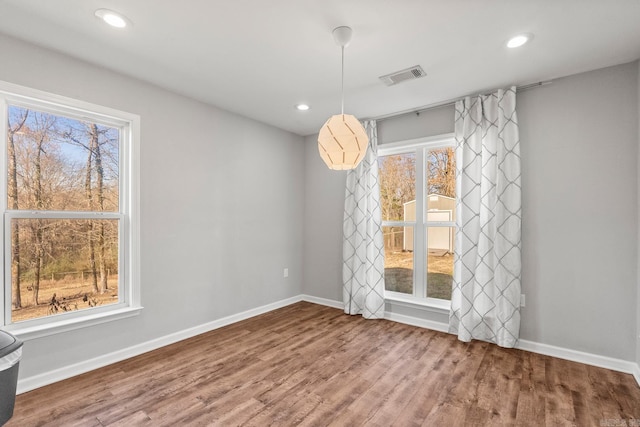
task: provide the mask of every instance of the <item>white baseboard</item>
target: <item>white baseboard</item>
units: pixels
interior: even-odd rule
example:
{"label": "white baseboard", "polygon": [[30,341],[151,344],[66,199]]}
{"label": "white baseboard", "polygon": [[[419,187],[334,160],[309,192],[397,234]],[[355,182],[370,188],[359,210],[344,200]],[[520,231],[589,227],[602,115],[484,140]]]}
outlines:
{"label": "white baseboard", "polygon": [[[171,334],[114,352],[47,372],[18,380],[17,393],[22,393],[103,367],[216,329],[234,323],[290,305],[300,301],[305,301],[339,309],[343,309],[343,302],[302,294],[296,296],[242,312]],[[520,340],[519,349],[632,374],[640,386],[640,366],[636,363],[564,348],[524,340]],[[392,321],[443,332],[448,332],[448,324],[400,314],[387,312],[385,318]]]}
{"label": "white baseboard", "polygon": [[638,365],[633,362],[594,354],[535,342],[520,339],[517,348],[527,351],[590,365],[627,373],[633,374],[639,384],[638,377],[635,372],[638,370]]}
{"label": "white baseboard", "polygon": [[17,393],[22,393],[94,370],[186,339],[217,329],[224,326],[284,307],[303,300],[301,295],[293,297],[239,313],[174,333],[114,352],[47,372],[18,380]]}
{"label": "white baseboard", "polygon": [[301,295],[301,300],[317,304],[331,307],[340,309],[344,309],[344,305],[342,301],[338,301],[304,294]]}

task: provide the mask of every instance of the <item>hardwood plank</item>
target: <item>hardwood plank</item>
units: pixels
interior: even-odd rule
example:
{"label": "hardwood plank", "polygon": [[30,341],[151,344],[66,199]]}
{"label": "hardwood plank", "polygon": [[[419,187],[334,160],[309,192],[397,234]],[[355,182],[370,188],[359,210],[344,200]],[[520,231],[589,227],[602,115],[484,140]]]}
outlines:
{"label": "hardwood plank", "polygon": [[589,377],[588,372],[587,365],[575,363],[571,363],[568,367],[568,376],[573,379],[570,386],[572,403],[577,425],[586,425],[592,420],[599,419],[603,419],[602,408]]}
{"label": "hardwood plank", "polygon": [[547,388],[545,410],[546,408],[545,420],[545,424],[550,425],[576,425],[575,415],[571,393],[571,378],[568,377],[567,372],[568,365],[573,362],[552,358],[546,359],[546,367],[545,371]]}
{"label": "hardwood plank", "polygon": [[437,426],[462,426],[466,417],[465,409],[445,402],[436,405],[432,409],[422,425],[426,427]]}
{"label": "hardwood plank", "polygon": [[631,375],[517,350],[505,349],[483,342],[461,343],[455,336],[383,320],[372,321],[344,314],[339,310],[302,302],[277,310],[18,396],[14,416],[6,426],[30,426],[217,425],[389,426],[476,425],[598,425],[609,420],[631,422],[640,419],[640,389]]}
{"label": "hardwood plank", "polygon": [[452,343],[450,337],[443,333],[433,332],[433,337],[429,342],[429,346],[425,349],[424,360],[428,368],[425,375],[418,377],[420,381],[413,394],[405,406],[406,409],[398,413],[394,424],[405,426],[420,426],[438,402],[441,394],[451,379],[451,375],[458,361],[453,357],[457,351],[452,344],[461,350],[467,345],[456,340]]}
{"label": "hardwood plank", "polygon": [[151,402],[145,407],[145,411],[149,418],[153,421],[153,425],[184,425],[183,419],[193,414],[199,414],[205,411],[207,407],[202,401],[197,398],[197,389],[184,390],[179,393],[170,396],[166,398]]}
{"label": "hardwood plank", "polygon": [[143,411],[137,411],[115,422],[108,424],[101,424],[110,427],[126,427],[134,425],[136,426],[153,425],[153,422],[149,416]]}
{"label": "hardwood plank", "polygon": [[337,417],[361,394],[370,388],[370,382],[353,373],[343,372],[338,375],[335,375],[330,378],[315,391],[321,400],[322,403],[318,405],[317,409],[300,422],[300,425],[305,426],[329,425]]}
{"label": "hardwood plank", "polygon": [[[412,409],[407,411],[397,421],[403,424],[420,425],[427,419],[438,419],[442,409],[447,411],[470,404],[476,405],[475,391],[472,385],[473,377],[470,373],[474,373],[479,369],[487,344],[479,342],[473,353],[469,351],[471,345],[456,340],[452,342],[449,336],[443,334],[444,352],[436,359],[431,367],[431,371],[428,376],[423,379],[423,383],[429,387],[427,393],[418,389],[411,403],[405,407]],[[412,412],[415,417],[409,417]]]}
{"label": "hardwood plank", "polygon": [[[416,378],[430,367],[426,364],[413,360],[413,354],[415,350],[415,337],[410,334],[385,355],[377,359],[377,363],[367,370],[363,376],[371,381],[371,387],[355,399],[344,412],[338,415],[332,422],[336,425],[355,425],[364,420],[365,424],[382,425],[389,425],[397,416],[394,411],[387,412],[385,408],[390,407],[396,410],[402,408],[401,395],[405,400],[412,395],[411,391],[416,389],[409,389]],[[408,331],[419,335],[418,331],[408,329]]]}
{"label": "hardwood plank", "polygon": [[275,400],[265,405],[264,408],[253,417],[247,424],[251,426],[280,425],[297,425],[322,403],[322,399],[309,390],[302,390],[297,393],[289,393],[281,399]]}
{"label": "hardwood plank", "polygon": [[234,407],[216,420],[221,425],[226,425],[233,426],[242,425],[250,422],[254,419],[256,415],[264,409],[265,405],[254,398],[251,398]]}
{"label": "hardwood plank", "polygon": [[[491,415],[490,422],[497,424],[514,424],[516,420],[518,400],[519,393],[521,388],[522,368],[522,352],[518,350],[501,348],[489,344],[482,362],[486,370],[477,372],[472,383],[479,384],[475,397],[480,408],[485,409],[487,413]],[[495,398],[501,396],[500,400]]]}
{"label": "hardwood plank", "polygon": [[523,362],[520,388],[517,399],[517,407],[515,424],[519,426],[529,426],[533,422],[540,424],[544,423],[546,408],[546,400],[545,395],[546,391],[545,376],[545,356],[535,355],[532,353],[523,352],[522,359]]}

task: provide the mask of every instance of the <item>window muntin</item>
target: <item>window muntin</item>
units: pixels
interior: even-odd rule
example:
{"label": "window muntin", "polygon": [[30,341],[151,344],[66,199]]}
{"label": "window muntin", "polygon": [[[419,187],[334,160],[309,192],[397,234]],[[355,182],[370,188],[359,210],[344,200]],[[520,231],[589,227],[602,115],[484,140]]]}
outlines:
{"label": "window muntin", "polygon": [[[1,187],[4,216],[4,291],[1,317],[6,328],[15,332],[37,330],[40,337],[47,330],[68,330],[73,324],[90,323],[124,317],[139,310],[138,250],[137,213],[131,208],[137,208],[137,150],[135,146],[139,127],[139,118],[133,115],[0,82],[0,109],[5,117],[0,128],[5,135],[4,140]],[[3,92],[4,87],[19,90]]]}
{"label": "window muntin", "polygon": [[388,296],[407,295],[421,299],[450,300],[453,275],[453,248],[455,232],[455,161],[453,136],[447,136],[384,145],[379,147],[379,174],[385,248],[385,288]]}

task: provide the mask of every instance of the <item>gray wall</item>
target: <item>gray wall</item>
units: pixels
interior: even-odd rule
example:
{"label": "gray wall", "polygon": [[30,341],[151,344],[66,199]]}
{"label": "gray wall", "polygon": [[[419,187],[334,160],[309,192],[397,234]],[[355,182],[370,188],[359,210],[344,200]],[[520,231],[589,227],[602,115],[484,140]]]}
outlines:
{"label": "gray wall", "polygon": [[[527,305],[522,312],[521,339],[627,360],[634,360],[636,353],[635,341],[637,312],[638,176],[638,62],[554,80],[553,84],[519,93],[517,99],[522,154],[523,216],[523,291],[527,296]],[[305,138],[305,262],[304,291],[309,294],[341,301],[341,230],[345,173],[328,172],[317,155],[315,136]],[[382,143],[453,132],[453,110],[451,106],[379,122],[379,137]],[[389,303],[386,308],[395,313],[417,315],[428,320],[447,322],[447,316],[441,312],[411,309]]]}
{"label": "gray wall", "polygon": [[[21,378],[79,362],[227,316],[300,294],[302,290],[303,184],[303,138],[177,95],[148,84],[0,35],[0,50],[3,58],[12,58],[0,65],[0,79],[6,81],[134,113],[141,115],[141,231],[142,313],[137,317],[29,341],[25,345],[20,371]],[[283,279],[284,267],[289,267],[289,278]]]}
{"label": "gray wall", "polygon": [[523,309],[522,337],[528,340],[628,360],[635,360],[635,342],[637,270],[638,192],[637,176],[638,164],[638,105],[637,101],[638,67],[637,62],[555,80],[551,85],[523,92],[518,98],[517,110],[521,130],[523,203],[523,290],[527,296],[527,307]]}
{"label": "gray wall", "polygon": [[305,293],[313,296],[335,300],[342,300],[342,226],[346,177],[347,171],[335,171],[329,170],[320,157],[317,146],[317,135],[305,137],[304,150],[305,187],[304,234],[304,271],[303,281]]}

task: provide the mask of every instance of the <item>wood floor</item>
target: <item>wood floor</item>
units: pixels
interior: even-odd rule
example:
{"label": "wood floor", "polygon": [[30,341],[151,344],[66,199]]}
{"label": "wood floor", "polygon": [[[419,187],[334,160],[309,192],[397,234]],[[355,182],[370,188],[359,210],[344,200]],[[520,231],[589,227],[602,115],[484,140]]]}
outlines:
{"label": "wood floor", "polygon": [[347,316],[339,310],[302,302],[64,381],[17,396],[14,416],[7,426],[116,426],[251,425],[420,426],[515,425],[640,426],[640,388],[631,375],[517,350],[500,348],[483,342],[461,343],[454,336],[384,320],[365,320],[358,316]]}

